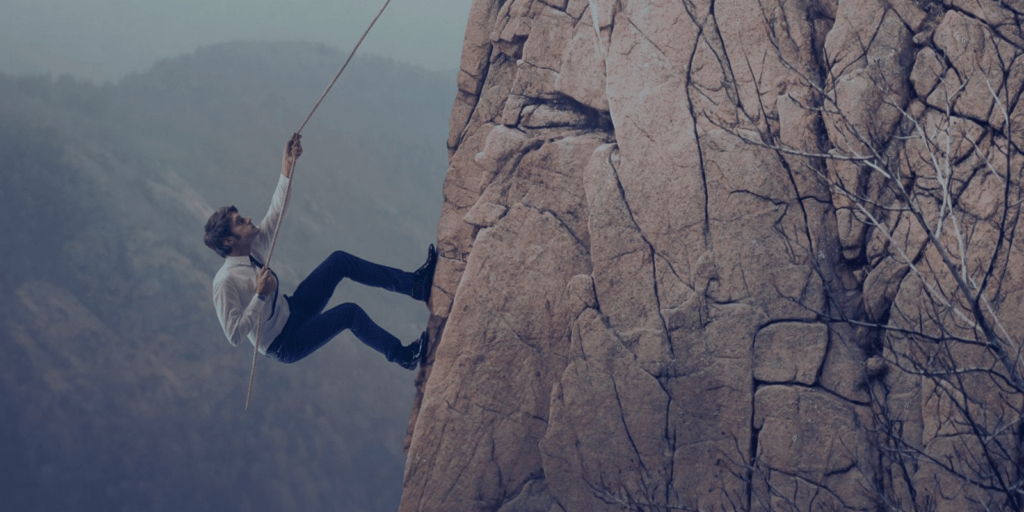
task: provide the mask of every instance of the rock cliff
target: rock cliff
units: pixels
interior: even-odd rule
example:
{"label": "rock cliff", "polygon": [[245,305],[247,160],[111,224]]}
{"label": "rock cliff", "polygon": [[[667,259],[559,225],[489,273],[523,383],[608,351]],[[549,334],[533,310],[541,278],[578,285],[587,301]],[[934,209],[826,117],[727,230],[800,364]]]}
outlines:
{"label": "rock cliff", "polygon": [[1022,501],[1021,302],[1024,284],[1021,244],[1014,236],[1020,211],[1024,4],[1019,1],[938,0],[475,0],[468,25],[448,143],[450,160],[438,233],[440,259],[432,301],[431,344],[410,423],[402,511],[461,511],[1019,509]]}

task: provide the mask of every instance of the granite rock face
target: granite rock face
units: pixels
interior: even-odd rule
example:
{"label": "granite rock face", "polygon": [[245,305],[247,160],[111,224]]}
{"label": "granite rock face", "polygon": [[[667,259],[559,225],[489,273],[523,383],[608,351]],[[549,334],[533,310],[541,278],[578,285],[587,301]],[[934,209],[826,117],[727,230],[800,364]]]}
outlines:
{"label": "granite rock face", "polygon": [[[1014,359],[1024,327],[1014,310],[1024,298],[1023,254],[1012,234],[1019,214],[1024,69],[1020,2],[880,0],[729,0],[668,2],[624,0],[476,0],[470,16],[448,142],[450,161],[438,231],[440,257],[432,300],[431,343],[410,424],[402,511],[798,510],[961,509],[1015,506],[1012,486],[1021,482],[1021,361]],[[990,371],[951,381],[927,365],[942,359],[946,375]],[[1000,453],[987,467],[974,455]],[[992,435],[972,436],[969,425],[980,425]],[[978,474],[1007,483],[1002,491]]]}

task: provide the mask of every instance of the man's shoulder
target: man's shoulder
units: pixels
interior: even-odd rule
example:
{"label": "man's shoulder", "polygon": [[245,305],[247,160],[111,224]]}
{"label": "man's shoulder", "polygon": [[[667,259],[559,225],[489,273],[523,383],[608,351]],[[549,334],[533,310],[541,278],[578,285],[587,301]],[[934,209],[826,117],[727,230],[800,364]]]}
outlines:
{"label": "man's shoulder", "polygon": [[218,289],[223,287],[225,282],[227,281],[230,275],[229,266],[226,260],[219,269],[212,280],[212,286],[215,293]]}

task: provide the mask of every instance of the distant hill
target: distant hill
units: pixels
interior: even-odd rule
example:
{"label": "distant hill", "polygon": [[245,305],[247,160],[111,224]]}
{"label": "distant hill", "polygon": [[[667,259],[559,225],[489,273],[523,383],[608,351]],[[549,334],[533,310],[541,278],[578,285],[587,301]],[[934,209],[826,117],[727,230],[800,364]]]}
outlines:
{"label": "distant hill", "polygon": [[[97,86],[67,78],[0,76],[0,225],[0,282],[6,297],[0,312],[0,335],[6,354],[0,361],[0,473],[5,475],[0,489],[12,510],[394,510],[399,502],[404,459],[402,444],[413,392],[412,373],[396,368],[346,334],[296,366],[260,360],[253,411],[242,412],[252,347],[230,348],[212,310],[209,286],[221,260],[201,244],[202,225],[214,207],[231,203],[258,220],[264,214],[279,171],[281,150],[346,56],[337,50],[313,44],[238,42],[202,48],[193,54],[166,60],[115,85]],[[374,57],[356,58],[304,132],[305,153],[296,169],[292,206],[280,237],[274,265],[287,291],[333,249],[341,249],[397,267],[416,268],[433,240],[447,161],[445,143],[455,78]],[[377,321],[406,341],[415,337],[426,323],[427,309],[409,299],[343,282],[337,297],[362,304]]]}

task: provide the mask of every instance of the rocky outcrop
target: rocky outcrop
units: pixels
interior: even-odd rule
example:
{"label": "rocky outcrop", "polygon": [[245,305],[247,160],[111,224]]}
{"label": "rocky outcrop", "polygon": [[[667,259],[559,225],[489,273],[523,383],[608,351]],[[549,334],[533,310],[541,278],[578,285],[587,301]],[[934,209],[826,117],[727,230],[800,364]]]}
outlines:
{"label": "rocky outcrop", "polygon": [[476,0],[470,16],[448,142],[450,161],[438,231],[440,259],[432,302],[431,345],[410,424],[402,510],[594,511],[599,510],[847,510],[1010,507],[1020,503],[1021,418],[1020,341],[1024,328],[1011,311],[1020,303],[1020,252],[1015,238],[1021,157],[1016,126],[1023,127],[1021,5],[983,1],[841,0],[772,1]]}

